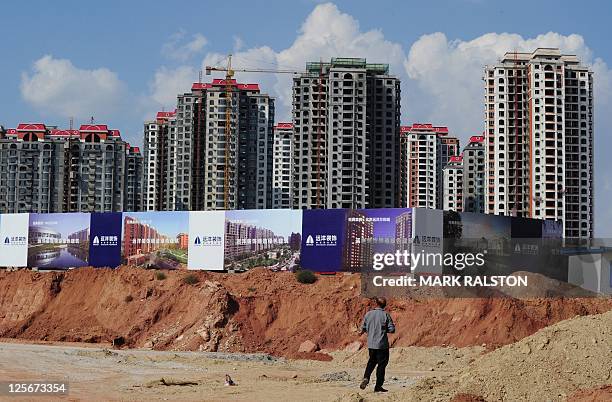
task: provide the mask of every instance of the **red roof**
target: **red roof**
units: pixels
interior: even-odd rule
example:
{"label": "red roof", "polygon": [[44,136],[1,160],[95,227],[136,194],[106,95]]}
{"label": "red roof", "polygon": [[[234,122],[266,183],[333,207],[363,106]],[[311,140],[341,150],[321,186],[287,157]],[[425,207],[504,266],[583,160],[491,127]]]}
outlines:
{"label": "red roof", "polygon": [[108,128],[107,125],[81,125],[80,127],[80,131],[83,132],[83,131],[88,132],[108,132]]}
{"label": "red roof", "polygon": [[275,127],[273,128],[278,129],[293,129],[293,123],[281,122],[283,123],[277,123]]}
{"label": "red roof", "polygon": [[157,120],[163,119],[167,119],[176,115],[176,110],[172,111],[163,111],[157,112],[156,117]]}
{"label": "red roof", "polygon": [[480,143],[484,142],[484,136],[471,136],[469,142],[472,143]]}
{"label": "red roof", "polygon": [[212,83],[193,83],[192,90],[207,89],[219,86],[225,86],[229,84],[230,86],[236,86],[236,88],[240,90],[244,90],[259,91],[260,89],[258,84],[245,84],[239,83],[234,79],[229,80],[229,83],[223,79],[213,79]]}
{"label": "red roof", "polygon": [[140,151],[139,147],[133,147],[132,150],[134,153],[140,153]]}
{"label": "red roof", "polygon": [[17,131],[46,131],[46,127],[45,124],[41,123],[20,123],[17,128]]}
{"label": "red roof", "polygon": [[119,130],[113,129],[111,130],[109,130],[109,134],[113,137],[120,137],[121,135]]}
{"label": "red roof", "polygon": [[461,155],[457,156],[451,156],[449,160],[449,162],[462,162],[463,158],[463,156]]}
{"label": "red roof", "polygon": [[17,132],[17,130],[15,129],[7,129],[6,132],[8,134],[16,134]]}
{"label": "red roof", "polygon": [[410,126],[400,126],[400,133],[406,133],[414,131],[423,132],[434,132],[440,134],[444,134],[442,135],[448,134],[449,130],[447,126],[434,126],[430,123],[416,123]]}

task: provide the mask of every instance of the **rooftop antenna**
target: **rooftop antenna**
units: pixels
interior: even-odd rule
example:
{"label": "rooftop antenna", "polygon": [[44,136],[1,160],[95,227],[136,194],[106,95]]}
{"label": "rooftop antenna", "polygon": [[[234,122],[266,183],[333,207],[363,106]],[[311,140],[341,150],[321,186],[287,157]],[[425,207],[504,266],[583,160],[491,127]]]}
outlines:
{"label": "rooftop antenna", "polygon": [[69,122],[69,129],[71,130],[73,129],[74,121],[74,117],[70,117]]}
{"label": "rooftop antenna", "polygon": [[198,73],[198,83],[200,83],[201,85],[202,81],[202,70],[200,69]]}
{"label": "rooftop antenna", "polygon": [[90,119],[90,124],[94,124],[94,120],[95,121],[93,116],[91,116]]}

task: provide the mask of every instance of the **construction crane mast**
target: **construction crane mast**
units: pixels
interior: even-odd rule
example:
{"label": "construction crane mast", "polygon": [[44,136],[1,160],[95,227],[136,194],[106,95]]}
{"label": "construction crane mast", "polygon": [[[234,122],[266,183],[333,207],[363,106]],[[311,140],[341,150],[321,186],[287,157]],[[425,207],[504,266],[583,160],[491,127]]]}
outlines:
{"label": "construction crane mast", "polygon": [[224,209],[229,210],[230,169],[229,157],[230,155],[230,147],[232,136],[231,127],[232,105],[233,86],[232,82],[235,72],[262,73],[287,74],[300,74],[300,71],[277,69],[239,68],[235,70],[232,66],[232,55],[229,53],[226,66],[205,66],[206,75],[211,75],[212,71],[219,72],[225,72],[225,97],[226,101],[225,118],[225,155],[224,178]]}

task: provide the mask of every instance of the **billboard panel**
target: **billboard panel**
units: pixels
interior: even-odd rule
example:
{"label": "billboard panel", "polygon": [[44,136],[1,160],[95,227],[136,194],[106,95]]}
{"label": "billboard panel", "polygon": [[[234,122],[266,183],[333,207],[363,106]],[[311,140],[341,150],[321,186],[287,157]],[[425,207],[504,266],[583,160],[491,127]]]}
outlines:
{"label": "billboard panel", "polygon": [[314,209],[314,210],[303,210],[301,249],[300,264],[302,268],[312,270],[318,272],[338,272],[343,270],[343,248],[345,243],[346,227],[348,209]]}
{"label": "billboard panel", "polygon": [[[419,253],[425,254],[429,253],[436,254],[441,254],[443,251],[443,211],[434,209],[413,208],[413,223],[412,227],[413,233],[413,241],[412,252],[416,254]],[[430,273],[442,273],[443,270],[442,261],[434,259],[430,259],[426,263],[416,264],[413,271],[419,273],[425,272]]]}
{"label": "billboard panel", "polygon": [[279,209],[273,210],[234,210],[225,212],[225,269],[229,269],[241,271],[257,267],[266,267],[275,271],[293,271],[299,262],[301,242],[302,212],[298,210]]}
{"label": "billboard panel", "polygon": [[46,214],[32,213],[29,217],[28,242],[28,267],[37,267],[43,269],[64,269],[87,266],[89,265],[90,213],[50,213]]}
{"label": "billboard panel", "polygon": [[29,216],[26,212],[19,214],[4,214],[0,215],[0,267],[23,267],[27,266],[28,247],[28,234]]}
{"label": "billboard panel", "polygon": [[[410,243],[412,236],[412,209],[395,208],[387,209],[367,209],[347,210],[346,217],[346,240],[343,251],[343,267],[345,271],[356,272],[366,269],[372,269],[375,255],[394,253],[406,250],[410,253]],[[406,270],[404,266],[400,271]]]}
{"label": "billboard panel", "polygon": [[123,213],[122,252],[122,264],[140,266],[147,268],[174,269],[187,269],[188,253],[189,212],[183,211],[174,211],[172,212],[129,212]]}
{"label": "billboard panel", "polygon": [[188,259],[188,269],[195,270],[223,270],[224,260],[224,243],[225,215],[225,211],[199,211],[197,212],[189,212],[189,236]]}
{"label": "billboard panel", "polygon": [[90,260],[90,265],[96,267],[118,267],[121,263],[121,243],[122,221],[122,213],[118,212],[112,212],[108,213],[91,213],[91,227],[89,252]]}

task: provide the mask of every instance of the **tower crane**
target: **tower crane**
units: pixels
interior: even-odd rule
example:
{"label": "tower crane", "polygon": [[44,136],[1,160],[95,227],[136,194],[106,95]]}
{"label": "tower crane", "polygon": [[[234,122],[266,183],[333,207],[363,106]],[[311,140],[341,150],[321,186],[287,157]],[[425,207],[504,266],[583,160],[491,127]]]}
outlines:
{"label": "tower crane", "polygon": [[231,128],[232,94],[233,88],[231,80],[233,79],[235,72],[262,73],[285,74],[299,74],[303,72],[284,69],[271,69],[249,68],[232,68],[232,55],[229,53],[226,66],[205,66],[206,75],[211,75],[212,72],[225,72],[225,82],[226,86],[225,91],[226,104],[225,115],[225,139],[226,137],[225,156],[224,183],[224,206],[226,210],[229,209],[229,172],[230,168],[229,163],[229,151],[230,141],[232,137]]}

